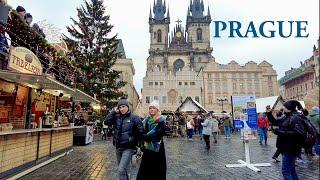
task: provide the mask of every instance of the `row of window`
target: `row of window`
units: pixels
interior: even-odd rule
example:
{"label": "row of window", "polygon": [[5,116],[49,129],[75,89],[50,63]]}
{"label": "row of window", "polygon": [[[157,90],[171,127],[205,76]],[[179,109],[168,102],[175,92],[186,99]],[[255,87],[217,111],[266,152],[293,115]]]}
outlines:
{"label": "row of window", "polygon": [[[299,93],[303,93],[307,91],[308,91],[308,84],[306,83],[305,83],[303,88],[303,84],[300,84],[300,87],[298,86],[291,88],[286,90],[286,96],[292,97],[290,96],[300,95],[297,93],[301,92]],[[311,87],[309,88],[313,89],[314,87],[314,82],[311,82],[310,85]]]}
{"label": "row of window", "polygon": [[149,82],[149,86],[154,86],[152,85],[159,86],[157,85],[163,86],[164,84],[164,82]]}
{"label": "row of window", "polygon": [[[167,102],[167,96],[159,96],[161,97],[157,96],[152,96],[154,97],[150,96],[146,96],[145,102],[148,103],[150,103],[154,100],[159,102],[159,104],[162,103],[162,104],[166,104]],[[162,100],[159,99],[160,97],[161,99]]]}
{"label": "row of window", "polygon": [[[159,28],[159,30],[156,31],[158,32],[154,32],[154,39],[158,39],[157,40],[158,43],[162,42],[162,32]],[[197,41],[202,41],[203,37],[202,36],[202,30],[201,28],[197,28]]]}
{"label": "row of window", "polygon": [[191,83],[187,82],[182,83],[184,82],[178,82],[178,85],[181,86],[184,84],[186,86],[190,84],[191,85],[195,85],[195,82],[189,82]]}
{"label": "row of window", "polygon": [[[150,103],[155,100],[156,101],[158,101],[160,105],[161,104],[167,104],[167,96],[146,96],[145,101],[145,103],[149,104]],[[177,103],[181,103],[183,102],[185,98],[184,98],[181,96],[179,96],[177,100]],[[200,103],[200,98],[199,96],[195,96],[194,99],[196,101]]]}
{"label": "row of window", "polygon": [[[209,82],[208,85],[208,89],[211,90],[215,88],[216,89],[220,89],[221,87],[225,90],[228,89],[228,84],[226,82],[220,83],[221,82],[212,83],[214,82]],[[248,88],[246,89],[253,89],[253,85],[255,89],[258,90],[260,89],[260,83],[247,83],[246,87]],[[232,83],[232,88],[233,90],[237,90],[238,88],[243,89],[245,88],[245,84],[243,83]]]}
{"label": "row of window", "polygon": [[[243,77],[249,78],[253,78],[258,79],[259,76],[258,73],[208,73],[208,78],[225,78],[229,77],[234,78],[245,78]],[[272,76],[269,76],[269,77],[271,81]]]}
{"label": "row of window", "polygon": [[[193,82],[178,82],[178,85],[181,86],[183,85],[188,86],[189,85],[193,86],[197,83]],[[163,86],[164,84],[164,82],[149,82],[149,86],[151,86],[152,88],[153,85],[158,86],[158,85]]]}

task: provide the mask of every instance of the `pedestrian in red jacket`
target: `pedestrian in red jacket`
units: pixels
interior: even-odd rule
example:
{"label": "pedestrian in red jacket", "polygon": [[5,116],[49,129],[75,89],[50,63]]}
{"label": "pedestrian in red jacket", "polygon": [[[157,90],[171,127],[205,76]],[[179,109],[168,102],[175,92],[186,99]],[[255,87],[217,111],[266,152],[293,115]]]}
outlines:
{"label": "pedestrian in red jacket", "polygon": [[267,143],[267,136],[268,136],[267,134],[269,126],[268,120],[265,115],[265,113],[261,114],[260,115],[260,116],[258,120],[258,128],[260,140],[259,138],[259,144],[262,145],[263,140],[266,146]]}

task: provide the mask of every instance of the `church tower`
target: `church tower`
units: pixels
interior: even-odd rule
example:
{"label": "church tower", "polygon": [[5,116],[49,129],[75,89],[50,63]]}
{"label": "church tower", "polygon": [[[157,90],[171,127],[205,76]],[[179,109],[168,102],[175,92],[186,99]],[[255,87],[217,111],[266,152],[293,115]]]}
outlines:
{"label": "church tower", "polygon": [[153,14],[150,8],[149,20],[149,24],[150,42],[150,47],[149,51],[150,53],[156,51],[163,51],[167,50],[168,46],[168,37],[170,20],[169,9],[167,11],[166,5],[166,1],[162,2],[162,0],[158,0],[155,2],[154,0],[153,9]]}
{"label": "church tower", "polygon": [[188,41],[192,43],[192,48],[194,49],[205,50],[210,49],[210,29],[211,17],[209,7],[208,8],[207,14],[205,17],[204,12],[204,7],[203,0],[190,0],[190,4],[188,8],[187,15],[186,29],[188,33]]}

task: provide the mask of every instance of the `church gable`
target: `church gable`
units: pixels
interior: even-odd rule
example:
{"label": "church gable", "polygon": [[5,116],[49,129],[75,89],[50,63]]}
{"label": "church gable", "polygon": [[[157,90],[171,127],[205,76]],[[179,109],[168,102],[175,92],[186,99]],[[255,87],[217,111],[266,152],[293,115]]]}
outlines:
{"label": "church gable", "polygon": [[272,65],[268,62],[264,60],[257,66],[262,67],[272,67]]}

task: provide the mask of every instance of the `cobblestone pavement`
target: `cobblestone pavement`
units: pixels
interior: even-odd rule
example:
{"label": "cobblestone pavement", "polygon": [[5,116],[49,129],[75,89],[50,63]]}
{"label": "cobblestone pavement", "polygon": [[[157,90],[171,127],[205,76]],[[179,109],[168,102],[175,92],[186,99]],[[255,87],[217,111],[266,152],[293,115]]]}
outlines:
{"label": "cobblestone pavement", "polygon": [[[282,179],[281,172],[281,164],[273,163],[271,158],[275,150],[275,137],[269,138],[269,145],[259,145],[256,139],[250,143],[251,163],[263,163],[270,162],[272,167],[260,167],[261,171],[259,174],[247,168],[226,168],[225,164],[235,164],[240,159],[244,159],[244,146],[238,135],[233,135],[232,139],[225,139],[221,136],[218,140],[217,144],[212,143],[210,152],[206,152],[204,142],[197,137],[192,141],[180,138],[166,138],[165,143],[167,162],[167,180],[187,180],[191,179],[204,180],[227,180],[250,179],[254,180],[266,179],[270,180],[275,179]],[[95,142],[86,146],[75,146],[73,152],[68,155],[61,158],[52,163],[45,166],[20,179],[26,180],[35,179],[57,180],[58,179],[103,179],[112,180],[117,179],[117,171],[115,154],[115,150],[110,141],[102,141],[97,137]],[[308,158],[302,157],[310,162],[297,164],[297,171],[301,180],[314,179],[319,179],[319,161],[316,161],[315,158]],[[131,167],[131,179],[135,179],[138,167]]]}

